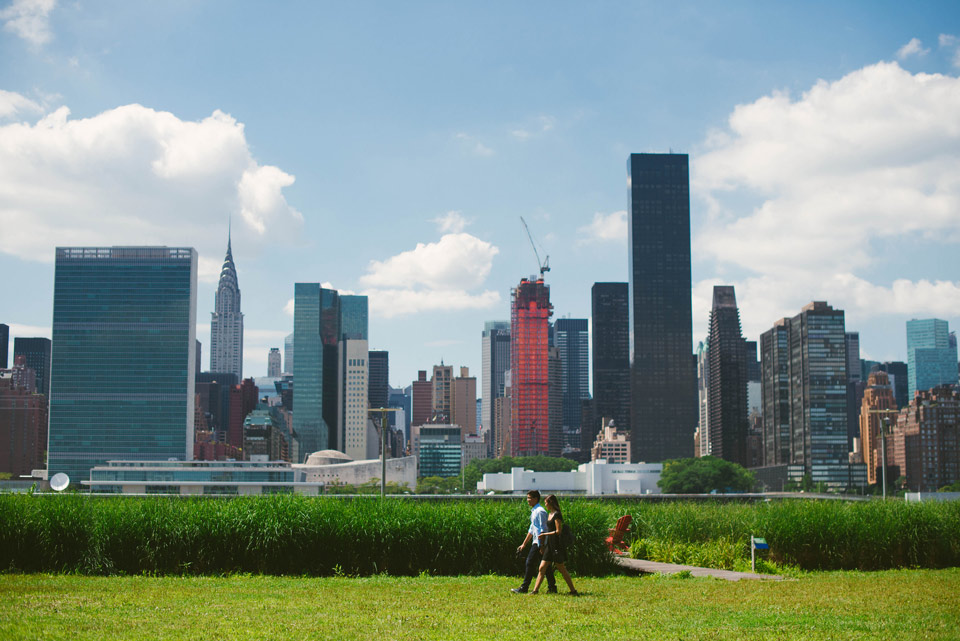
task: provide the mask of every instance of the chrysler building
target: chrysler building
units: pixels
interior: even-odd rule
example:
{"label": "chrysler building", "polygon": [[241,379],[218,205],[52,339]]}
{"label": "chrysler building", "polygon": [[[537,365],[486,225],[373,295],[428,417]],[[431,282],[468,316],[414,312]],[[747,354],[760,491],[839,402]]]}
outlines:
{"label": "chrysler building", "polygon": [[215,299],[215,309],[211,318],[211,347],[210,368],[212,372],[237,374],[237,381],[242,380],[243,348],[243,315],[241,311],[241,299],[236,270],[232,255],[230,237],[228,232],[228,245],[226,255],[221,269],[219,282]]}

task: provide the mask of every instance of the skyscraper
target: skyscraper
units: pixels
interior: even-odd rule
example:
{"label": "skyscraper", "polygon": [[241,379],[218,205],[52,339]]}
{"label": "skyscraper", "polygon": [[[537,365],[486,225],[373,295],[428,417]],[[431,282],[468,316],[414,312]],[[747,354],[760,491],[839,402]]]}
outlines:
{"label": "skyscraper", "polygon": [[293,372],[294,358],[294,335],[292,332],[284,338],[283,373],[292,374]]}
{"label": "skyscraper", "polygon": [[330,429],[323,417],[323,342],[321,338],[321,286],[316,283],[295,283],[294,310],[294,361],[293,430],[300,438],[300,464],[311,453],[328,448]]}
{"label": "skyscraper", "polygon": [[452,422],[460,427],[462,436],[476,436],[477,432],[476,420],[477,412],[476,377],[470,376],[468,367],[460,367],[460,376],[453,378],[451,393],[451,410]]}
{"label": "skyscraper", "polygon": [[550,453],[548,370],[548,320],[552,313],[552,306],[549,300],[549,288],[541,278],[535,281],[523,278],[512,292],[511,319],[511,355],[512,415],[510,444],[512,456],[530,456]]}
{"label": "skyscraper", "polygon": [[388,407],[389,383],[389,353],[385,350],[369,350],[369,386],[368,395],[370,408],[383,408]]}
{"label": "skyscraper", "polygon": [[[630,428],[630,360],[629,317],[629,284],[624,282],[599,282],[592,285],[592,305],[593,384],[594,414],[599,418],[613,419],[616,428],[627,433]],[[602,427],[598,423],[584,426],[588,432],[581,441],[591,447]]]}
{"label": "skyscraper", "polygon": [[448,424],[453,422],[452,409],[452,394],[453,390],[452,385],[453,379],[452,366],[446,366],[441,361],[441,365],[434,365],[432,378],[433,410],[433,415],[438,422]]}
{"label": "skyscraper", "polygon": [[427,374],[425,370],[418,370],[418,380],[412,382],[411,387],[411,426],[416,427],[429,422],[433,414],[433,385],[427,378]]}
{"label": "skyscraper", "polygon": [[340,450],[355,460],[363,460],[369,458],[370,445],[376,446],[376,438],[369,444],[367,430],[369,393],[368,382],[369,371],[368,364],[369,353],[367,339],[346,339],[341,342],[339,371],[337,375],[340,404],[338,415],[338,424]]}
{"label": "skyscraper", "polygon": [[847,376],[844,312],[833,308],[823,301],[808,303],[796,317],[782,319],[761,336],[763,381],[765,465],[783,464],[802,465],[814,483],[822,482],[835,487],[847,487],[851,481],[847,442],[846,380]]}
{"label": "skyscraper", "polygon": [[941,385],[957,384],[958,380],[958,369],[957,348],[955,343],[951,346],[948,321],[937,319],[918,320],[914,319],[906,322],[908,363],[908,399],[913,399],[916,391],[928,390]]}
{"label": "skyscraper", "polygon": [[589,390],[589,368],[588,323],[587,319],[578,319],[560,318],[555,323],[555,342],[561,363],[562,425],[563,445],[580,449],[581,412],[581,401],[590,397]]}
{"label": "skyscraper", "polygon": [[[60,248],[56,250],[48,462],[49,475],[65,471],[76,483],[89,477],[89,469],[110,460],[191,460],[193,456],[195,350],[196,330],[197,253],[193,248],[143,247],[106,247],[102,248]],[[109,367],[92,367],[97,363],[110,363]]]}
{"label": "skyscraper", "polygon": [[492,450],[498,441],[498,429],[509,429],[509,425],[501,426],[496,420],[497,415],[493,410],[495,399],[503,397],[505,393],[504,376],[510,365],[510,321],[486,321],[482,335],[482,356],[481,361],[482,371],[481,394],[481,425],[491,433],[490,444]]}
{"label": "skyscraper", "polygon": [[243,357],[243,315],[241,311],[241,296],[238,284],[237,274],[231,251],[231,242],[228,235],[228,246],[221,270],[219,282],[215,298],[215,311],[211,313],[211,342],[210,347],[211,371],[233,373],[242,381]]}
{"label": "skyscraper", "polygon": [[279,348],[273,347],[275,348],[270,348],[268,355],[268,367],[267,376],[277,378],[281,376],[281,356]]}
{"label": "skyscraper", "polygon": [[14,359],[18,356],[25,356],[26,366],[34,370],[36,377],[37,392],[43,394],[49,398],[50,388],[51,354],[51,340],[43,337],[27,338],[17,336],[14,340]]}
{"label": "skyscraper", "polygon": [[9,333],[9,326],[0,322],[0,369],[6,369],[8,365]]}
{"label": "skyscraper", "polygon": [[693,435],[697,425],[696,368],[692,347],[691,270],[688,157],[684,154],[631,154],[628,164],[628,209],[631,382],[631,453],[635,461],[656,462],[693,455]]}
{"label": "skyscraper", "polygon": [[880,432],[884,425],[896,423],[896,416],[891,414],[897,407],[887,373],[882,371],[877,371],[870,374],[859,414],[859,434],[861,449],[867,469],[867,481],[871,484],[879,483],[878,472],[882,464],[881,458],[883,451],[880,440]]}
{"label": "skyscraper", "polygon": [[745,341],[742,337],[739,314],[733,286],[715,286],[713,290],[713,304],[710,316],[710,328],[708,358],[709,368],[709,435],[711,455],[748,467],[750,463],[748,455],[748,413],[747,398],[748,366]]}
{"label": "skyscraper", "polygon": [[709,335],[706,340],[699,342],[696,354],[697,360],[698,419],[698,427],[694,456],[699,457],[706,456],[711,454],[709,421],[710,415],[709,409],[710,391]]}

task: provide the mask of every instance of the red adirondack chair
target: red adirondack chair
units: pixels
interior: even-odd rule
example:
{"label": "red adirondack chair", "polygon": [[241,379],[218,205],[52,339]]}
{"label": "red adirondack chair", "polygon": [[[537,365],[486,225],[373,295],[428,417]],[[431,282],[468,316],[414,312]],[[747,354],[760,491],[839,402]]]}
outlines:
{"label": "red adirondack chair", "polygon": [[632,519],[632,515],[624,515],[619,518],[616,524],[615,528],[609,529],[610,535],[605,541],[608,545],[608,549],[613,553],[622,555],[627,553],[628,546],[624,545],[623,539],[626,533],[630,531],[629,529]]}

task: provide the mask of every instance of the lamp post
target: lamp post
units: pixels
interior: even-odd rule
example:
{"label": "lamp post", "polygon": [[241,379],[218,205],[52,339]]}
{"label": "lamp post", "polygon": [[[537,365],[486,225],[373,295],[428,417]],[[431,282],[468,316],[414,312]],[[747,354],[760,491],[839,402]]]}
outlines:
{"label": "lamp post", "polygon": [[386,457],[388,424],[387,419],[388,412],[395,412],[400,408],[370,408],[367,413],[380,413],[381,453],[381,477],[380,481],[381,493],[381,498],[385,498],[386,490]]}
{"label": "lamp post", "polygon": [[889,426],[889,419],[887,415],[891,413],[898,413],[900,410],[890,409],[873,409],[868,411],[871,413],[885,414],[881,419],[881,427],[880,431],[881,441],[882,485],[882,497],[885,501],[887,490],[887,480],[886,476],[887,468],[885,445],[886,428]]}

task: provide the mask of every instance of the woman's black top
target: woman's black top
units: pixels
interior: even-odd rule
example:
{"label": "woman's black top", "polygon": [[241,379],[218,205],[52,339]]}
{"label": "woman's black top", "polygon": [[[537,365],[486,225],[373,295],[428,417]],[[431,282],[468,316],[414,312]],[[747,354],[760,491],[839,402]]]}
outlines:
{"label": "woman's black top", "polygon": [[543,553],[542,560],[559,563],[566,563],[566,550],[560,535],[557,531],[557,521],[563,521],[562,514],[558,511],[548,516],[547,532],[551,534],[543,538],[545,545]]}

